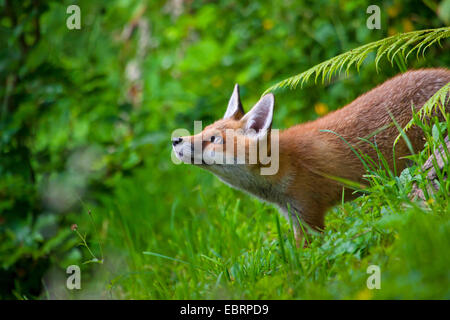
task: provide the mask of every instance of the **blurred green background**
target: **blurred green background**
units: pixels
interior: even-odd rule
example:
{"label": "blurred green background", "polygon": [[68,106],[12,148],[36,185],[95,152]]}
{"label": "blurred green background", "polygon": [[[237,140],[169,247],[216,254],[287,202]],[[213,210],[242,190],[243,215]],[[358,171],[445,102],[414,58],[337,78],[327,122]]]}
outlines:
{"label": "blurred green background", "polygon": [[[0,297],[11,299],[56,298],[339,298],[370,298],[372,293],[364,290],[365,272],[355,271],[369,253],[378,252],[377,246],[394,240],[393,234],[365,239],[358,253],[351,251],[334,270],[330,261],[315,261],[323,266],[320,273],[302,273],[283,266],[277,233],[276,210],[222,184],[210,174],[192,166],[172,164],[170,134],[179,127],[193,131],[193,120],[202,120],[205,126],[222,116],[235,82],[240,84],[244,109],[248,110],[270,85],[350,49],[401,32],[446,26],[450,21],[450,1],[324,1],[228,1],[165,0],[29,1],[0,0],[0,144]],[[342,106],[401,70],[385,61],[377,74],[372,59],[367,59],[358,74],[355,69],[346,77],[335,77],[329,84],[310,84],[301,90],[276,92],[275,128],[282,128],[319,117]],[[449,42],[444,42],[442,47],[432,46],[424,59],[409,58],[408,67],[449,66]],[[73,292],[65,289],[66,267],[72,264],[81,265],[83,290]],[[366,9],[372,3],[381,7],[381,30],[366,29]],[[68,30],[66,8],[72,4],[81,7],[81,30]],[[104,258],[104,263],[82,263],[93,259],[71,227],[75,223],[97,259]],[[385,297],[407,297],[414,294],[399,281]],[[448,291],[445,280],[440,289],[421,287],[425,297],[446,297]],[[448,266],[437,270],[448,281]],[[393,278],[415,282],[407,275],[397,276]],[[331,254],[322,242],[322,257]],[[281,228],[289,234],[287,222],[281,220]],[[358,287],[350,284],[359,280],[362,285]],[[314,259],[306,252],[302,259]],[[335,278],[338,267],[344,273]],[[95,224],[91,223],[89,209]]]}

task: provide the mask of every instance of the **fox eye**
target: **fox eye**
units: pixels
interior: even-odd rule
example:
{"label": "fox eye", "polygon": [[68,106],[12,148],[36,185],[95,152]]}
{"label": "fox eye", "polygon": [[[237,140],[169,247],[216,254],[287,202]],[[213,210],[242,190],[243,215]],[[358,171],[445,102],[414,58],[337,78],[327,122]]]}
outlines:
{"label": "fox eye", "polygon": [[211,136],[210,141],[210,142],[215,143],[221,143],[222,141],[222,137],[220,136]]}

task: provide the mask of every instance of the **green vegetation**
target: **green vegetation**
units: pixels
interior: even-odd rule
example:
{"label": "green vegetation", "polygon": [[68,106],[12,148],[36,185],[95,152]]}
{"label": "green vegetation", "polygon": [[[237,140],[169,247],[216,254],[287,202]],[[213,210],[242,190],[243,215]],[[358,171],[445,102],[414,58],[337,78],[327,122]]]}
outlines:
{"label": "green vegetation", "polygon": [[[425,203],[409,201],[408,195],[414,183],[425,190],[428,183],[419,168],[449,132],[450,118],[442,123],[415,118],[414,123],[423,127],[427,140],[426,149],[410,158],[415,164],[397,175],[384,168],[382,158],[372,161],[366,178],[370,186],[358,199],[337,206],[327,214],[325,233],[309,236],[310,248],[296,248],[289,223],[282,219],[275,208],[227,186],[209,173],[192,166],[172,164],[170,138],[176,128],[193,129],[193,120],[202,120],[204,125],[222,116],[234,84],[239,82],[246,111],[272,85],[348,51],[380,41],[398,33],[441,28],[449,24],[449,1],[384,1],[381,6],[381,31],[365,28],[367,1],[196,1],[75,0],[81,9],[81,30],[66,29],[67,8],[73,1],[0,1],[0,146],[0,298],[19,299],[80,298],[179,299],[240,298],[251,299],[376,299],[450,298],[449,244],[450,239],[448,163],[438,174],[438,192],[428,195]],[[316,118],[340,107],[386,79],[408,68],[450,66],[450,41],[442,39],[428,47],[424,55],[406,57],[400,50],[394,59],[376,59],[375,53],[362,52],[359,68],[348,68],[348,74],[336,74],[340,65],[324,65],[321,73],[327,80],[333,67],[333,76],[323,84],[304,83],[303,89],[276,91],[275,129]],[[75,263],[81,267],[82,290],[66,290],[66,267]],[[381,290],[369,290],[366,286],[368,265],[381,266]],[[445,90],[428,105],[438,110]]]}
{"label": "green vegetation", "polygon": [[407,70],[403,61],[407,60],[410,54],[416,51],[417,55],[424,55],[427,48],[436,43],[440,43],[441,40],[450,37],[450,27],[443,27],[443,28],[415,31],[397,34],[384,39],[372,42],[339,55],[317,65],[300,74],[288,78],[270,87],[265,93],[284,87],[296,88],[299,83],[302,85],[315,74],[315,80],[321,78],[323,82],[331,79],[334,74],[339,73],[344,69],[348,75],[350,67],[354,66],[358,69],[366,59],[368,55],[376,50],[375,65],[377,68],[379,61],[383,58],[387,58],[392,64],[395,60],[399,64],[399,68],[403,71]]}

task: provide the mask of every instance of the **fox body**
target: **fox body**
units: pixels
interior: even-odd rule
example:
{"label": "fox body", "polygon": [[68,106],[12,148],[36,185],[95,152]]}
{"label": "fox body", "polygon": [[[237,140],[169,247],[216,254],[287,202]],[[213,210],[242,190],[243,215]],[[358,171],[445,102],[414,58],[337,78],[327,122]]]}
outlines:
{"label": "fox body", "polygon": [[[393,122],[392,117],[402,128],[412,119],[412,106],[417,110],[438,90],[450,81],[450,69],[419,69],[398,75],[359,97],[344,107],[314,121],[296,125],[280,132],[274,141],[274,129],[271,128],[274,104],[274,97],[271,93],[263,96],[249,112],[245,115],[239,96],[239,87],[236,85],[223,118],[208,126],[200,133],[193,136],[177,137],[172,139],[173,148],[176,156],[184,162],[192,163],[212,172],[222,180],[233,187],[246,191],[266,201],[276,204],[288,219],[292,221],[297,239],[301,239],[301,230],[298,218],[315,230],[323,230],[326,210],[341,201],[344,193],[344,200],[351,200],[358,195],[344,188],[335,177],[362,183],[365,170],[364,165],[349,145],[374,159],[379,157],[370,143],[364,142],[359,138],[365,138],[376,145],[385,158],[392,171],[394,162],[398,172],[407,166],[404,157],[411,153],[404,141],[399,141],[395,148],[395,160],[393,152],[393,143],[399,132]],[[276,143],[277,162],[275,174],[262,174],[261,170],[271,165],[263,162],[259,152],[255,163],[249,163],[251,146],[262,141],[266,142],[267,158],[275,159],[274,143]],[[421,129],[413,127],[407,133],[415,152],[422,149],[425,141]],[[243,163],[238,161],[238,155],[244,155],[247,161]],[[196,151],[195,145],[201,145],[200,149]],[[225,158],[230,161],[216,161]],[[256,149],[261,150],[260,143]]]}

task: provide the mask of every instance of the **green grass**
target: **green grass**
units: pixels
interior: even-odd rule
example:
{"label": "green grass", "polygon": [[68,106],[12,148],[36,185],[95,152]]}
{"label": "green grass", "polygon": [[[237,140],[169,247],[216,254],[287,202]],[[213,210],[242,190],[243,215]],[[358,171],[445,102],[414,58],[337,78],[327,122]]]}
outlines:
{"label": "green grass", "polygon": [[[121,177],[111,196],[98,199],[90,208],[99,230],[97,235],[85,214],[80,216],[79,230],[88,233],[88,241],[93,251],[99,253],[98,240],[103,244],[105,264],[82,265],[82,272],[89,274],[83,278],[84,289],[72,297],[100,297],[134,299],[392,299],[450,299],[450,259],[448,255],[450,240],[450,206],[448,200],[449,182],[440,178],[441,188],[425,203],[411,202],[408,197],[413,181],[423,185],[424,175],[420,173],[419,167],[438,143],[443,141],[443,134],[450,126],[449,122],[440,125],[441,131],[426,125],[428,143],[424,151],[413,157],[417,164],[405,170],[397,177],[383,167],[383,161],[374,161],[368,176],[370,188],[368,193],[351,202],[343,203],[330,210],[326,219],[326,231],[322,234],[313,234],[309,236],[310,248],[296,248],[292,230],[275,208],[244,193],[231,189],[209,173],[188,165],[175,165],[170,162],[169,146],[161,145],[153,157],[148,158],[145,165],[128,177]],[[378,265],[381,269],[381,290],[369,290],[366,285],[368,265]],[[84,247],[73,250],[83,250],[83,256],[87,261],[91,257]],[[443,175],[448,173],[448,165],[444,168]]]}

